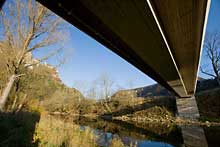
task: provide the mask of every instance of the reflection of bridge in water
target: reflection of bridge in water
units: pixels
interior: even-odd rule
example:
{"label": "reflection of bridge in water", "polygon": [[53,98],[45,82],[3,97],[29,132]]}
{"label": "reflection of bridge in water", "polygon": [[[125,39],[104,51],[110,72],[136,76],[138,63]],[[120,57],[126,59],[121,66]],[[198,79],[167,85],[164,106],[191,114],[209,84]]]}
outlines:
{"label": "reflection of bridge in water", "polygon": [[208,144],[207,143],[205,134],[203,128],[202,128],[198,126],[181,126],[183,141],[184,139],[184,145],[187,147],[208,147]]}
{"label": "reflection of bridge in water", "polygon": [[[211,0],[186,0],[182,1],[172,0],[120,0],[105,1],[99,0],[80,0],[76,1],[46,0],[37,0],[41,3],[98,41],[129,62],[172,92],[178,97],[192,97],[191,100],[177,99],[178,112],[180,116],[197,118],[199,115],[195,100],[193,96],[195,92],[200,56],[205,32],[206,24],[210,3]],[[0,5],[5,0],[1,1]]]}

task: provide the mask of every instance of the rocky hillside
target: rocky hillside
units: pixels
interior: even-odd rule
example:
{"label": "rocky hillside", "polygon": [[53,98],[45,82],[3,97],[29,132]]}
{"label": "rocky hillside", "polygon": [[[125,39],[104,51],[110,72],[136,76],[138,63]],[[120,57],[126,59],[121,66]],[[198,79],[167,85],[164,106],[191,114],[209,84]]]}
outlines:
{"label": "rocky hillside", "polygon": [[[136,97],[145,97],[143,98],[150,97],[167,96],[172,96],[172,93],[171,93],[159,84],[154,84],[152,85],[151,85],[139,88],[132,89],[126,90],[121,90],[115,93],[112,97],[113,99],[116,98]],[[197,88],[196,92],[199,92],[204,91],[209,89],[213,89],[219,86],[216,80],[214,79],[206,79],[199,77],[198,79]]]}
{"label": "rocky hillside", "polygon": [[147,86],[139,88],[132,89],[126,90],[121,90],[115,93],[112,97],[113,98],[117,97],[117,98],[119,97],[121,98],[126,97],[124,98],[129,97],[146,97],[163,96],[171,96],[172,94],[167,90],[165,88],[158,84],[154,84],[154,85]]}

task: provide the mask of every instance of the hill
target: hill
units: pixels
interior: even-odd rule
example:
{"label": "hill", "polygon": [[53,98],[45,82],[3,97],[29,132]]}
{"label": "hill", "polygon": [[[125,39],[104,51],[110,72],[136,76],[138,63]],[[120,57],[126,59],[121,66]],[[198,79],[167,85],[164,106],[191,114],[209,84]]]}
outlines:
{"label": "hill", "polygon": [[[118,91],[114,94],[112,96],[113,100],[114,98],[133,97],[140,97],[144,98],[151,97],[170,96],[172,96],[174,95],[162,86],[159,84],[154,84],[152,85],[151,85],[143,87],[131,89],[126,90],[122,90]],[[197,82],[197,86],[196,93],[211,89],[217,88],[218,86],[218,84],[216,80],[214,79],[206,79],[199,77]]]}

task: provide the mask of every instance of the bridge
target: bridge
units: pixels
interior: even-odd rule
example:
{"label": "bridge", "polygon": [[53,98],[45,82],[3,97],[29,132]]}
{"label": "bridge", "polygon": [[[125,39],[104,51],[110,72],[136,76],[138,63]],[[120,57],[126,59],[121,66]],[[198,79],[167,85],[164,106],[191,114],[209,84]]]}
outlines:
{"label": "bridge", "polygon": [[[198,118],[199,114],[194,95],[195,93],[199,66],[209,9],[211,0],[76,0],[72,1],[56,0],[37,0],[42,4],[84,32],[92,37],[129,62],[156,81],[173,93],[177,96],[177,107],[179,116],[190,118]],[[204,139],[204,132],[198,129],[190,130],[190,134],[187,128],[183,128],[183,136],[184,140],[190,140],[187,138],[193,138],[197,140],[197,142],[201,142],[200,138]],[[0,9],[3,4],[5,0],[0,0]],[[195,140],[193,141],[186,142],[186,144],[194,143]],[[207,147],[207,143],[199,143]],[[202,137],[194,137],[191,135],[198,136]]]}

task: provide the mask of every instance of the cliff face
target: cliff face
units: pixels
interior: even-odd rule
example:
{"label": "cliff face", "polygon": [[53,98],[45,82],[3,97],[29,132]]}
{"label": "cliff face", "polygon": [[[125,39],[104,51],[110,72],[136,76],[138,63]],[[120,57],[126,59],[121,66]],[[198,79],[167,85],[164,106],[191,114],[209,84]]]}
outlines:
{"label": "cliff face", "polygon": [[[133,97],[145,97],[143,98],[149,97],[166,96],[172,96],[173,94],[171,93],[159,84],[153,84],[155,85],[151,85],[139,88],[125,90],[121,90],[115,93],[112,97],[112,98],[116,98],[116,97],[120,98]],[[210,89],[213,89],[218,87],[218,84],[216,80],[214,79],[204,79],[200,77],[199,76],[197,83],[197,87],[196,91],[197,93],[203,91]]]}
{"label": "cliff face", "polygon": [[172,96],[172,94],[167,90],[165,88],[158,84],[153,84],[155,85],[152,85],[144,87],[132,89],[126,90],[121,90],[117,92],[112,96],[113,98],[118,97],[122,98],[125,97],[123,98],[130,97],[140,97],[144,98],[148,97],[163,96]]}
{"label": "cliff face", "polygon": [[173,94],[171,93],[163,87],[162,86],[158,84],[153,84],[155,85],[145,86],[147,87],[138,88],[134,89],[137,91],[137,96],[140,97],[145,97],[160,96],[170,96]]}

